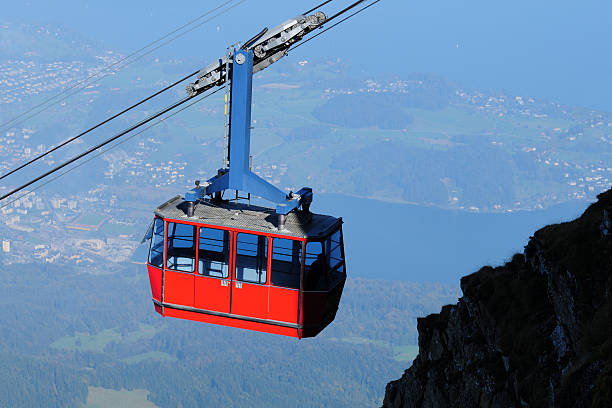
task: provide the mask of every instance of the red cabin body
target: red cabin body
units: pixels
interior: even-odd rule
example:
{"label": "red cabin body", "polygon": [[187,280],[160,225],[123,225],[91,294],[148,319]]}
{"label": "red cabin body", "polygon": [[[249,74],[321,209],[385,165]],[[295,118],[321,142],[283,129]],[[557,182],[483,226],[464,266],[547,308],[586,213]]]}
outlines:
{"label": "red cabin body", "polygon": [[156,213],[147,265],[155,309],[161,315],[301,338],[315,336],[335,318],[346,278],[341,218],[302,212],[292,212],[286,218],[284,230],[279,231],[272,222],[277,218],[273,209],[229,202],[214,203],[208,200],[199,202],[192,217],[188,217],[184,208],[185,202],[179,197],[175,197],[156,209]]}

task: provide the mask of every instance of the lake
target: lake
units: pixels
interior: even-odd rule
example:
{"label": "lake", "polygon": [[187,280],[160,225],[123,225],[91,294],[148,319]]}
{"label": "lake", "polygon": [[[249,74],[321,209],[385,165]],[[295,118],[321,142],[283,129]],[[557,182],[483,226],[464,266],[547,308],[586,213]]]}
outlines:
{"label": "lake", "polygon": [[362,199],[336,194],[315,194],[312,211],[343,217],[348,274],[353,277],[420,282],[437,282],[458,284],[461,277],[476,271],[485,265],[501,265],[517,252],[522,252],[530,237],[537,230],[549,224],[572,220],[582,214],[589,204],[584,202],[570,202],[543,210],[487,214],[450,210],[406,204],[391,203],[368,199]]}

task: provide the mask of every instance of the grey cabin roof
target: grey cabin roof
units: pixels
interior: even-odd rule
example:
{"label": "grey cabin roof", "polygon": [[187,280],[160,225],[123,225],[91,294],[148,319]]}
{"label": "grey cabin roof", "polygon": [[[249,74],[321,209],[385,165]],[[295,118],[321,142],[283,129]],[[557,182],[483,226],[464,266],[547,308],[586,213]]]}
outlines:
{"label": "grey cabin roof", "polygon": [[176,196],[155,209],[155,214],[162,218],[206,224],[223,227],[237,228],[267,233],[272,233],[302,238],[309,238],[324,237],[336,227],[342,223],[342,219],[325,215],[292,211],[287,215],[284,230],[278,230],[278,217],[274,209],[252,205],[227,201],[219,203],[213,203],[208,199],[198,201],[193,217],[188,217],[185,210],[185,202],[182,197]]}

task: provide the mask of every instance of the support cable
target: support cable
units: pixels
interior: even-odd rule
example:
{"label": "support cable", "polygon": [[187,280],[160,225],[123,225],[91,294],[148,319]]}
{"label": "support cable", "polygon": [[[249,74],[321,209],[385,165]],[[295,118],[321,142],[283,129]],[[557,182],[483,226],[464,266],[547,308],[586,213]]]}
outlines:
{"label": "support cable", "polygon": [[[185,103],[194,97],[192,96],[187,96],[153,115],[148,117],[127,129],[104,141],[48,171],[45,173],[1,196],[0,201],[5,199],[44,178],[58,171],[72,163],[84,157],[114,141],[143,125]],[[376,0],[371,3],[342,19],[336,23],[304,41],[289,49],[289,51],[295,49],[335,27],[381,1],[382,0]],[[225,88],[219,88],[214,91],[197,100],[197,101],[159,121],[137,133],[139,134],[181,111],[205,98],[218,92]],[[108,151],[122,143],[122,141],[87,160],[55,177],[48,182],[56,179],[89,161],[103,153]],[[361,0],[356,2],[337,13],[327,20],[329,22],[367,0]],[[30,193],[29,192],[1,207],[2,208]],[[46,184],[45,183],[35,188],[36,190]],[[128,140],[136,135],[132,135],[125,140]]]}
{"label": "support cable", "polygon": [[335,14],[326,20],[325,23],[327,23],[333,20],[339,16],[350,10],[355,7],[364,2],[368,0],[359,0],[348,6]]}
{"label": "support cable", "polygon": [[192,96],[188,96],[171,105],[135,124],[130,127],[83,152],[39,176],[16,188],[4,195],[0,197],[0,201],[8,197],[57,171],[70,164],[119,138],[154,119],[192,99]]}
{"label": "support cable", "polygon": [[303,13],[301,14],[306,15],[320,8],[334,0],[328,0],[318,5]]}
{"label": "support cable", "polygon": [[[370,7],[381,1],[382,0],[375,0],[375,1],[360,9],[346,17],[342,19],[313,36],[299,43],[287,51],[291,51],[305,44],[335,27],[358,14],[364,11]],[[352,8],[358,4],[363,2],[363,0],[357,2],[345,10]],[[339,15],[340,14],[335,14],[334,18]],[[331,18],[327,20],[328,22]]]}
{"label": "support cable", "polygon": [[129,111],[179,84],[180,83],[197,74],[200,71],[196,71],[158,91],[152,95],[136,103],[90,128],[52,148],[36,157],[0,176],[0,180],[1,180],[50,154],[64,146],[76,140],[90,132],[105,124]]}
{"label": "support cable", "polygon": [[[156,96],[197,73],[197,71],[178,81],[133,105],[94,126],[74,137],[64,142],[42,154],[10,171],[0,176],[1,180],[31,164],[39,160],[66,145],[103,125],[132,109]],[[148,45],[125,57],[122,61],[142,50],[166,38],[187,26],[197,21],[203,17],[228,4],[234,0],[229,0],[216,8],[200,16]],[[336,14],[326,21],[331,20],[366,0],[362,0],[354,3]],[[338,23],[305,41],[306,42],[312,39],[339,24]],[[49,106],[35,113],[24,120],[36,115],[47,109],[52,105]],[[329,0],[310,10],[314,10],[332,1],[333,0]],[[147,52],[149,53],[158,48],[168,43],[167,42]],[[340,21],[340,23],[351,17],[358,13],[355,13]],[[207,20],[189,30],[195,29],[209,20]],[[234,7],[247,0],[243,0],[231,7]],[[214,18],[222,14],[220,13],[212,17]],[[137,58],[141,58],[147,54],[143,54]],[[179,35],[185,35],[188,31]],[[174,41],[178,36],[170,40]],[[109,66],[109,68],[116,64],[116,63]],[[74,87],[66,89],[68,90],[75,88]],[[72,95],[70,93],[66,98]],[[295,48],[302,44],[298,44]],[[230,9],[222,11],[225,12]],[[365,8],[359,11],[363,11]],[[104,76],[98,79],[104,78]]]}
{"label": "support cable", "polygon": [[202,101],[202,100],[215,94],[224,88],[220,88],[199,98],[195,101],[159,120],[135,133],[130,135],[124,139],[102,151],[99,152],[78,164],[35,187],[16,198],[0,206],[0,210],[9,206],[13,203],[29,195],[48,184],[80,167],[94,159],[110,151],[148,130],[194,105]]}
{"label": "support cable", "polygon": [[[129,61],[128,59],[146,49],[162,41],[186,27],[224,7],[235,0],[227,0],[222,4],[205,13],[167,34],[111,64],[102,68],[95,73],[84,79],[77,82],[56,95],[49,98],[12,119],[0,124],[0,129],[7,127],[14,127],[43,112],[53,106],[76,94],[81,90],[82,86],[97,82],[106,77],[115,73],[160,48],[172,42],[208,22],[209,22],[232,9],[245,2],[247,0],[241,0],[237,3],[223,10],[211,17],[188,29]],[[48,104],[50,102],[76,88],[80,88],[60,99]],[[27,114],[41,107],[41,109],[29,115]],[[109,70],[113,67],[119,65],[115,70]],[[103,76],[97,77],[107,71]]]}

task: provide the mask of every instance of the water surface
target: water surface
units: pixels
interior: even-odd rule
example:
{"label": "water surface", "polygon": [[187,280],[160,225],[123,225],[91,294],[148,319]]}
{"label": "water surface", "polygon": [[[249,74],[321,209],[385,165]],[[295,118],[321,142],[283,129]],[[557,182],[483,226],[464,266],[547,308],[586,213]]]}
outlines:
{"label": "water surface", "polygon": [[345,246],[349,276],[419,282],[438,282],[458,284],[461,276],[474,272],[484,265],[499,265],[510,259],[513,254],[522,252],[530,236],[537,230],[549,224],[570,221],[583,213],[589,204],[582,202],[572,202],[537,211],[523,211],[508,213],[482,214],[405,204],[398,204],[334,194],[317,194],[311,210],[343,217],[344,222]]}

